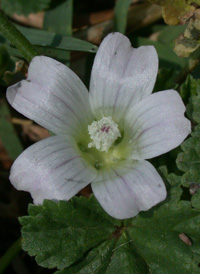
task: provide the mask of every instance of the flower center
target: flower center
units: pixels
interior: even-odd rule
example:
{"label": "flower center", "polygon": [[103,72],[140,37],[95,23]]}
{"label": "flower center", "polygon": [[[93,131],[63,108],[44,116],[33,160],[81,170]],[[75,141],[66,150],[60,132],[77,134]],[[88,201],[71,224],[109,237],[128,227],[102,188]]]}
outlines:
{"label": "flower center", "polygon": [[114,122],[110,116],[108,117],[104,117],[104,116],[98,121],[93,121],[91,125],[88,126],[88,130],[90,137],[92,140],[93,141],[88,144],[88,148],[95,147],[97,150],[102,151],[108,152],[109,149],[117,138],[122,136],[121,135],[120,132],[118,128],[118,125]]}

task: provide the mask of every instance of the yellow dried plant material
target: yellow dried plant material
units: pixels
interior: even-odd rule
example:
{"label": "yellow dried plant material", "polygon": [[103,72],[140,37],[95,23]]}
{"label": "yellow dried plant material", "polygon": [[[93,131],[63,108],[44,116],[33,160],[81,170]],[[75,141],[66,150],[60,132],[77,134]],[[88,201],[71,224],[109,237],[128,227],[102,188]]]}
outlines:
{"label": "yellow dried plant material", "polygon": [[174,50],[176,54],[180,57],[189,57],[193,52],[199,48],[199,42],[196,41],[191,39],[186,38],[182,35],[180,35],[175,41],[175,45]]}
{"label": "yellow dried plant material", "polygon": [[152,3],[157,4],[162,6],[163,10],[163,17],[166,23],[170,25],[174,25],[185,24],[189,18],[191,18],[197,7],[200,6],[200,0],[192,1],[194,0],[150,0]]}
{"label": "yellow dried plant material", "polygon": [[190,19],[187,27],[185,30],[184,34],[179,36],[175,41],[175,46],[174,50],[179,57],[188,57],[199,48],[200,44],[200,9],[197,9],[194,13],[192,18]]}

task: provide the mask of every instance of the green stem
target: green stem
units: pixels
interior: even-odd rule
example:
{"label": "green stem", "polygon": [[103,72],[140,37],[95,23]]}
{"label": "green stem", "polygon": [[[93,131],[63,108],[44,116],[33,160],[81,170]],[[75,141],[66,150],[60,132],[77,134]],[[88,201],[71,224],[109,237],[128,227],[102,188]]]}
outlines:
{"label": "green stem", "polygon": [[200,62],[200,48],[198,48],[190,57],[187,64],[186,65],[181,71],[177,77],[176,76],[175,82],[180,85],[184,82],[187,77],[187,75],[191,73]]}
{"label": "green stem", "polygon": [[14,26],[2,12],[0,12],[0,31],[12,44],[14,46],[22,53],[25,59],[29,62],[30,62],[32,58],[38,54],[34,47],[33,46],[19,30]]}
{"label": "green stem", "polygon": [[0,259],[0,274],[2,274],[9,265],[11,262],[21,250],[21,238],[18,239],[18,240],[14,242],[14,243],[6,252]]}

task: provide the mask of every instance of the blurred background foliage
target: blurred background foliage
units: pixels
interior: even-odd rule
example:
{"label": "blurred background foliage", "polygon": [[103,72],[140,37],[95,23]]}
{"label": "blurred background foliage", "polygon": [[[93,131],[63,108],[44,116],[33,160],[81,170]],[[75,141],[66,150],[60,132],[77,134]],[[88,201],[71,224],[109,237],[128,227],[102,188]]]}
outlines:
{"label": "blurred background foliage", "polygon": [[[10,108],[5,97],[6,87],[26,77],[29,62],[33,56],[41,54],[55,58],[71,68],[83,81],[88,87],[92,64],[99,45],[103,38],[112,31],[118,31],[127,35],[130,39],[134,47],[145,45],[154,45],[158,53],[160,63],[158,77],[154,91],[173,88],[178,88],[187,107],[187,114],[193,121],[195,127],[199,120],[192,116],[191,107],[195,107],[195,102],[200,98],[196,91],[200,85],[195,80],[199,75],[199,59],[200,21],[199,9],[200,1],[172,0],[153,0],[149,1],[141,0],[59,0],[55,1],[51,0],[0,0],[1,13],[0,20],[0,224],[0,273],[36,274],[43,273],[53,273],[54,271],[39,267],[35,262],[34,258],[29,257],[25,252],[21,251],[20,228],[17,217],[27,214],[27,204],[32,201],[28,193],[16,191],[9,182],[9,170],[13,161],[24,149],[33,143],[49,136],[48,131],[35,124]],[[167,164],[168,170],[179,173],[186,172],[185,177],[191,176],[190,167],[179,159],[187,159],[187,152],[191,153],[193,141],[198,142],[197,137],[200,129],[196,127],[196,132],[183,147],[184,152],[179,154],[180,148],[154,160],[153,164],[158,167]],[[179,87],[185,80],[189,72],[194,78],[188,78],[183,87]],[[87,189],[82,192],[83,196],[88,196]],[[179,169],[174,165],[178,154],[177,162]],[[187,182],[186,178],[183,186],[188,187]]]}

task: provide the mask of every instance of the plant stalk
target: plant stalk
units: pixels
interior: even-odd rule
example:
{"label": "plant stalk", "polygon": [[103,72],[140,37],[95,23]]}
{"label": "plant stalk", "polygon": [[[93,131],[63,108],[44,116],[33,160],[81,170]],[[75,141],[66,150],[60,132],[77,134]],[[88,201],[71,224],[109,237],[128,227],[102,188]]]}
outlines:
{"label": "plant stalk", "polygon": [[5,37],[7,39],[11,42],[11,44],[17,48],[23,55],[25,59],[29,62],[30,62],[32,58],[38,54],[34,47],[33,46],[19,30],[12,24],[4,14],[0,11],[0,31]]}

